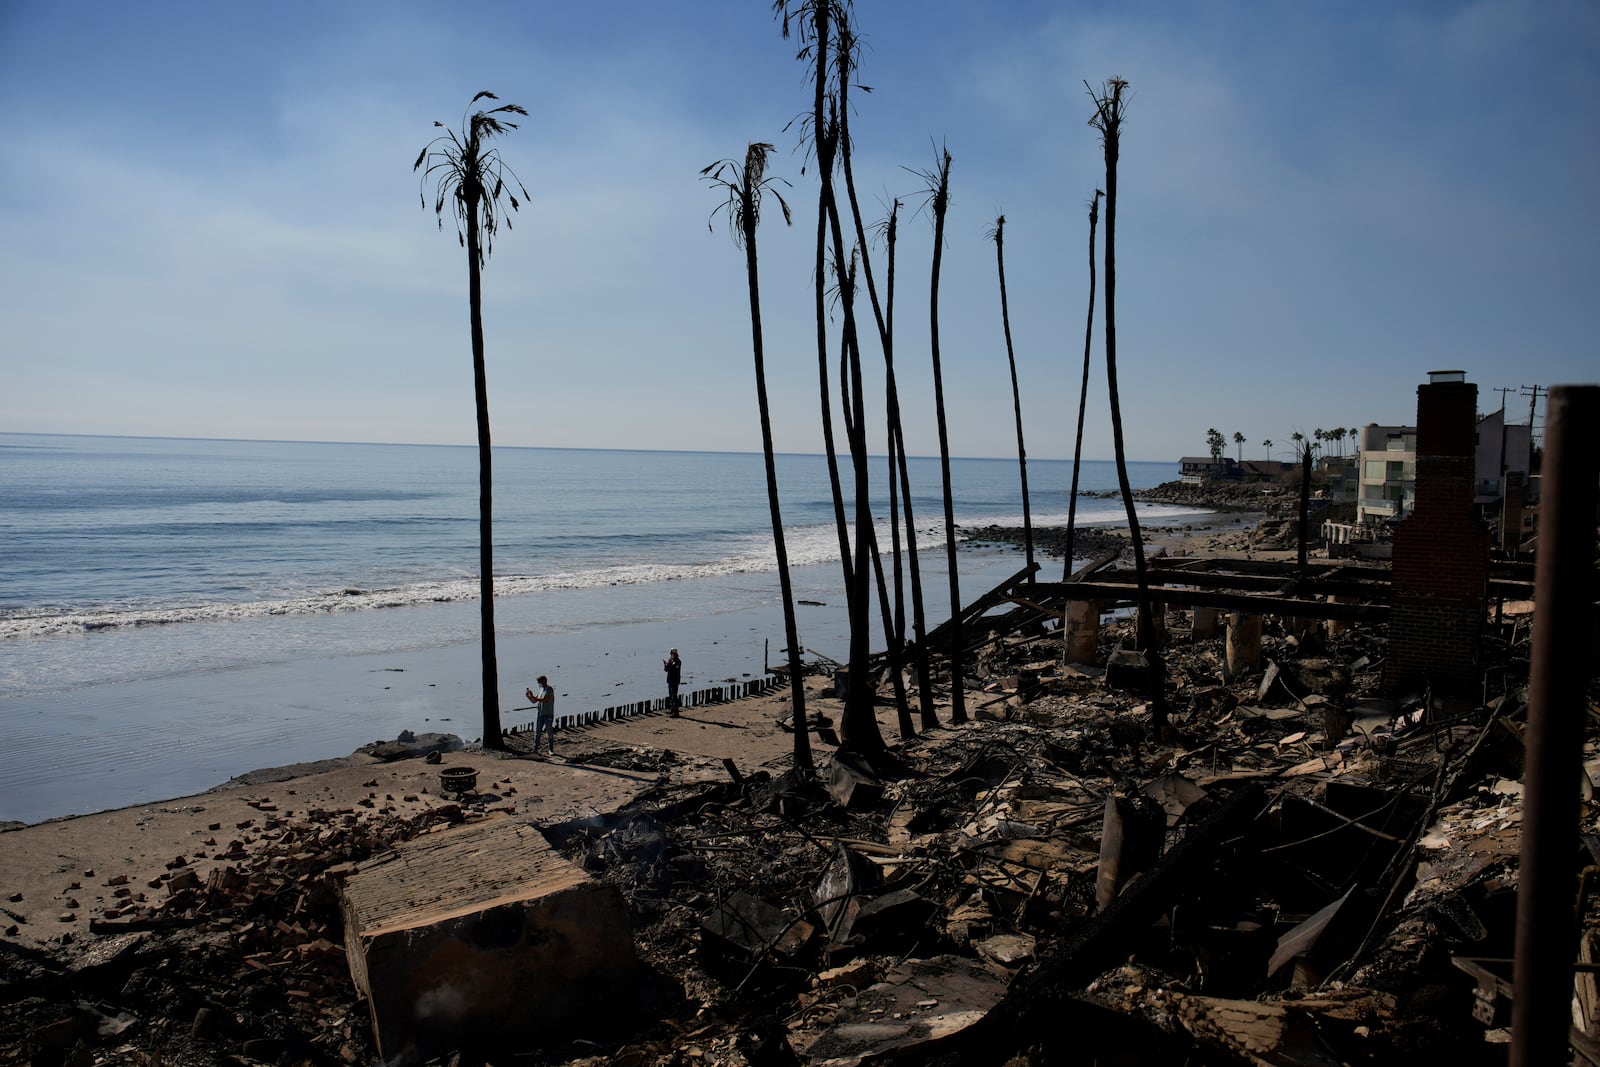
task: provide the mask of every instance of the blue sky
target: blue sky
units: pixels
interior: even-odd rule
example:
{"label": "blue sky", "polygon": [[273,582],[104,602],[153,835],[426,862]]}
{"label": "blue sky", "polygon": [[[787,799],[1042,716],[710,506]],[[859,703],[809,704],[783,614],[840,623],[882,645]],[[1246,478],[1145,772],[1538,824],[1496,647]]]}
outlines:
{"label": "blue sky", "polygon": [[[109,3],[0,0],[0,381],[0,431],[461,443],[475,440],[464,254],[421,205],[411,165],[437,119],[455,125],[474,92],[488,88],[531,114],[500,147],[533,196],[498,242],[484,279],[489,382],[496,442],[509,445],[758,450],[744,270],[698,170],[758,139],[778,145],[772,171],[792,182],[793,228],[769,212],[760,235],[765,333],[779,449],[821,450],[810,280],[816,191],[786,124],[810,105],[802,68],[763,0],[611,4]],[[1488,0],[1478,3],[857,3],[866,46],[853,120],[858,185],[873,218],[897,195],[907,202],[897,267],[897,355],[912,451],[937,451],[928,352],[929,218],[915,214],[920,178],[943,143],[954,157],[939,323],[954,453],[1011,456],[1015,445],[993,246],[984,235],[1007,215],[1006,270],[1030,455],[1071,457],[1088,282],[1086,200],[1105,177],[1084,83],[1124,76],[1133,90],[1119,171],[1118,371],[1130,458],[1151,461],[1204,452],[1207,427],[1245,434],[1247,459],[1320,427],[1413,422],[1416,386],[1434,369],[1465,369],[1487,411],[1501,403],[1494,387],[1600,380],[1595,284],[1600,275],[1600,8],[1588,0]],[[1097,324],[1086,456],[1111,457],[1101,327]]]}

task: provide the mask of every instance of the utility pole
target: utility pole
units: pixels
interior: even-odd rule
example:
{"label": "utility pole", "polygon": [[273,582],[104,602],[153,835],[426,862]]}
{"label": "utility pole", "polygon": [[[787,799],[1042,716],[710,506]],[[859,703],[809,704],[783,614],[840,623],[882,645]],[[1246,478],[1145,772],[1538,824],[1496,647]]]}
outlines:
{"label": "utility pole", "polygon": [[1534,430],[1537,403],[1540,393],[1544,391],[1540,385],[1536,384],[1532,386],[1522,385],[1522,395],[1530,396],[1530,414],[1529,418],[1530,446]]}

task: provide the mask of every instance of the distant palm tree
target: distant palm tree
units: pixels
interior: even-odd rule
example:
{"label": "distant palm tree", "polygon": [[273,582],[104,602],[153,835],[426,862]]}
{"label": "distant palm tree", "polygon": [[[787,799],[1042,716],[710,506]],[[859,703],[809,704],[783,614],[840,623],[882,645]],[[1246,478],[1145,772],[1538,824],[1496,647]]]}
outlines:
{"label": "distant palm tree", "polygon": [[1262,443],[1267,452],[1265,461],[1270,464],[1271,460],[1271,451],[1274,442],[1270,439],[1265,439]]}
{"label": "distant palm tree", "polygon": [[779,575],[793,712],[795,768],[812,770],[802,669],[795,608],[780,505],[764,363],[756,235],[762,197],[768,191],[779,201],[786,224],[792,223],[790,208],[773,184],[780,180],[765,175],[771,144],[750,143],[743,166],[729,159],[705,167],[700,174],[725,193],[725,200],[716,210],[726,212],[735,243],[745,251],[753,351],[769,508]]}
{"label": "distant palm tree", "polygon": [[1082,445],[1089,382],[1096,281],[1095,246],[1099,201],[1105,194],[1097,187],[1089,205],[1089,238],[1088,245],[1089,295],[1085,334],[1082,381],[1073,459],[1073,471],[1069,499],[1069,508],[1063,570],[1063,581],[1072,576],[1074,559],[1075,513],[1078,492]]}
{"label": "distant palm tree", "polygon": [[923,173],[934,221],[934,237],[930,286],[930,341],[941,464],[950,594],[950,620],[951,722],[957,724],[967,721],[964,696],[961,609],[947,422],[943,388],[939,333],[939,288],[944,230],[949,200],[950,153],[944,148],[934,170]]}
{"label": "distant palm tree", "polygon": [[1096,110],[1089,124],[1100,131],[1104,153],[1106,181],[1105,290],[1106,359],[1114,447],[1120,488],[1125,507],[1134,552],[1139,614],[1139,643],[1146,651],[1154,678],[1150,705],[1152,722],[1159,732],[1165,728],[1168,716],[1165,689],[1165,671],[1158,644],[1143,544],[1128,476],[1116,370],[1115,300],[1115,231],[1117,196],[1117,169],[1120,150],[1120,132],[1125,113],[1127,81],[1112,77],[1099,92],[1089,91]]}
{"label": "distant palm tree", "polygon": [[[526,200],[528,193],[488,140],[518,127],[504,116],[528,114],[520,105],[508,104],[463,115],[462,128],[457,132],[436,121],[433,126],[447,131],[425,145],[414,164],[414,172],[421,169],[422,203],[427,208],[426,190],[431,181],[439,230],[447,203],[455,220],[459,243],[466,249],[469,269],[469,308],[475,392],[480,487],[479,520],[480,590],[483,748],[504,748],[500,717],[493,600],[492,459],[481,306],[481,271],[491,253],[493,238],[502,218],[500,200],[503,194],[514,211],[520,203],[505,186],[508,175]],[[494,94],[483,90],[470,100],[469,109],[480,100],[498,100]],[[508,230],[511,226],[509,216],[504,216]]]}
{"label": "distant palm tree", "polygon": [[1013,395],[1024,525],[1025,561],[1029,569],[1029,580],[1033,581],[1034,552],[1023,423],[1020,400],[1020,391],[1010,327],[1003,252],[1005,215],[998,216],[994,227],[987,235],[995,242],[1003,327],[1006,344]]}
{"label": "distant palm tree", "polygon": [[1236,446],[1238,458],[1238,462],[1242,464],[1242,446],[1245,440],[1244,436],[1241,432],[1235,431],[1232,438]]}

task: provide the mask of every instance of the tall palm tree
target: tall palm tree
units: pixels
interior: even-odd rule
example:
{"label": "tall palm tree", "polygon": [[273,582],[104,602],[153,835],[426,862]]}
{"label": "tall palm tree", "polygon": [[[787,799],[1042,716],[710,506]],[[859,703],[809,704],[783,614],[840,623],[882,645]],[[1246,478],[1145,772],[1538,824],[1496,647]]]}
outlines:
{"label": "tall palm tree", "polygon": [[1154,691],[1151,702],[1152,721],[1158,730],[1164,729],[1167,719],[1164,666],[1157,643],[1144,549],[1128,476],[1117,380],[1115,316],[1115,232],[1117,198],[1117,170],[1120,147],[1120,133],[1125,114],[1127,81],[1112,77],[1099,93],[1089,89],[1095,112],[1089,124],[1100,131],[1104,153],[1106,185],[1105,287],[1106,359],[1114,447],[1120,488],[1127,515],[1134,554],[1138,595],[1139,643],[1146,651],[1154,678]]}
{"label": "tall palm tree", "polygon": [[830,81],[834,68],[830,60],[834,22],[839,10],[835,0],[773,0],[773,12],[781,21],[783,38],[789,38],[792,27],[798,35],[797,58],[808,65],[813,79],[813,107],[801,122],[801,140],[815,153],[819,178],[818,211],[813,272],[820,411],[826,459],[847,602],[855,587],[851,549],[834,438],[828,364],[827,317],[827,254],[828,208],[834,194],[832,177],[838,141],[837,123],[830,121],[827,111]]}
{"label": "tall palm tree", "polygon": [[1271,449],[1273,446],[1273,441],[1270,439],[1265,439],[1262,443],[1264,448],[1267,450],[1266,454],[1265,461],[1270,464],[1271,458]]}
{"label": "tall palm tree", "polygon": [[1082,445],[1089,380],[1096,281],[1095,242],[1100,200],[1105,194],[1097,187],[1089,205],[1089,241],[1088,245],[1089,297],[1086,322],[1082,381],[1075,442],[1063,571],[1063,581],[1072,576],[1074,558],[1075,512],[1078,492]]}
{"label": "tall palm tree", "polygon": [[1245,438],[1242,432],[1235,431],[1232,438],[1236,446],[1238,462],[1242,464],[1242,448]]}
{"label": "tall palm tree", "polygon": [[947,423],[943,389],[939,333],[939,287],[941,271],[943,236],[949,200],[950,153],[944,148],[934,170],[924,173],[934,221],[934,238],[930,286],[930,341],[941,464],[950,601],[951,722],[959,724],[966,721],[962,664],[963,659],[960,592]]}
{"label": "tall palm tree", "polygon": [[[857,277],[857,256],[853,255],[848,264],[836,263],[836,270],[843,269],[838,288],[844,323],[840,347],[841,411],[851,452],[856,513],[854,579],[850,602],[850,665],[841,720],[841,747],[870,758],[886,748],[876,719],[875,696],[867,676],[870,657],[869,600],[873,577],[877,580],[883,624],[887,634],[894,622],[877,548],[868,495],[868,463],[862,367],[853,306]],[[904,697],[903,681],[893,663],[897,712],[904,737],[915,733]],[[830,213],[835,238],[840,237],[837,211]]]}
{"label": "tall palm tree", "polygon": [[[837,153],[856,239],[856,248],[878,332],[885,365],[885,396],[888,437],[888,465],[890,517],[895,591],[893,618],[885,621],[889,666],[894,673],[894,693],[904,735],[908,712],[901,671],[905,642],[904,575],[900,553],[897,507],[903,489],[916,641],[914,652],[923,729],[938,726],[929,679],[928,653],[922,642],[924,619],[920,572],[893,357],[893,287],[895,231],[899,204],[896,200],[881,228],[888,248],[887,298],[880,300],[866,228],[853,177],[849,93],[859,58],[859,42],[853,26],[849,4],[839,6],[834,13],[838,128]],[[874,536],[873,557],[880,590],[885,582]],[[836,231],[836,244],[843,242]]]}
{"label": "tall palm tree", "polygon": [[827,274],[826,251],[831,228],[834,254],[833,272],[843,286],[848,277],[833,178],[841,137],[839,78],[848,68],[849,45],[838,47],[836,26],[847,24],[847,5],[834,0],[775,0],[774,9],[782,17],[785,37],[796,20],[800,31],[799,58],[811,63],[815,87],[809,129],[817,160],[819,191],[815,275],[818,355],[823,428],[833,496],[851,632],[850,668],[841,725],[844,746],[869,756],[885,748],[878,728],[867,668],[870,655],[871,520],[866,455],[862,380],[852,301],[841,300],[846,340],[840,357],[847,362],[855,432],[847,424],[855,484],[856,536],[853,561],[833,441],[827,376],[826,303]]}
{"label": "tall palm tree", "polygon": [[[492,486],[492,459],[481,306],[481,271],[492,251],[493,239],[502,218],[511,229],[510,216],[502,216],[502,195],[514,212],[520,203],[505,185],[508,175],[526,200],[529,196],[511,169],[504,164],[497,149],[489,145],[489,140],[518,127],[505,116],[528,114],[520,105],[508,104],[464,114],[459,132],[436,121],[433,126],[447,130],[424,146],[412,168],[421,171],[422,203],[427,208],[427,187],[432,183],[439,230],[447,204],[453,216],[461,245],[466,249],[469,269],[469,308],[476,408],[480,492],[479,527],[483,748],[504,748],[500,718],[493,593]],[[497,101],[495,94],[484,90],[471,98],[468,111],[481,100]]]}
{"label": "tall palm tree", "polygon": [[930,659],[926,641],[926,617],[909,472],[893,360],[893,313],[898,215],[900,201],[895,199],[883,228],[886,250],[886,285],[884,345],[886,397],[890,434],[891,465],[897,470],[903,509],[912,602],[913,662],[917,676],[921,725],[925,731],[940,726],[933,699]]}
{"label": "tall palm tree", "polygon": [[1008,302],[1005,278],[1003,248],[1005,215],[997,216],[996,224],[989,234],[996,248],[1003,329],[1007,351],[1013,395],[1024,525],[1025,561],[1030,570],[1029,581],[1033,578],[1034,555],[1023,423],[1020,401],[1020,391],[1009,322]]}
{"label": "tall palm tree", "polygon": [[756,235],[763,195],[770,191],[781,206],[786,224],[792,224],[790,207],[774,186],[779,179],[766,176],[767,158],[774,146],[764,143],[750,143],[743,166],[730,159],[709,165],[700,174],[724,192],[726,198],[717,210],[726,212],[735,243],[745,251],[753,353],[769,507],[779,576],[792,698],[794,733],[794,763],[797,769],[810,771],[812,764],[796,616],[780,505],[765,372]]}
{"label": "tall palm tree", "polygon": [[924,643],[925,621],[918,550],[893,355],[893,301],[894,255],[899,200],[895,201],[881,228],[887,248],[886,297],[880,300],[862,213],[853,178],[853,146],[849,133],[849,92],[858,59],[859,43],[852,25],[848,3],[836,7],[833,18],[836,36],[835,62],[838,91],[838,156],[862,265],[862,271],[877,326],[885,364],[885,391],[888,432],[891,527],[894,532],[894,566],[896,586],[896,624],[888,638],[891,666],[900,663],[905,639],[902,575],[895,515],[897,475],[905,516],[915,639],[913,655],[918,681],[922,729],[938,727],[931,686],[927,650]]}

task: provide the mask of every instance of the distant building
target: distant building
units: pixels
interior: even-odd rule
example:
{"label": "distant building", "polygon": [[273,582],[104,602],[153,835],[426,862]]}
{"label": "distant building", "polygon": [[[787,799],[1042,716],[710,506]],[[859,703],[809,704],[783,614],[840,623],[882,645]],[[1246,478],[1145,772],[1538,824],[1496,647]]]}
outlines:
{"label": "distant building", "polygon": [[1478,418],[1475,457],[1475,504],[1488,509],[1498,505],[1505,493],[1504,477],[1519,474],[1523,484],[1527,484],[1531,468],[1531,426],[1505,423],[1504,410],[1499,410]]}
{"label": "distant building", "polygon": [[1203,457],[1184,457],[1180,459],[1180,480],[1186,483],[1197,484],[1210,480],[1238,477],[1237,466],[1234,460],[1227,457],[1214,458],[1208,455]]}
{"label": "distant building", "polygon": [[[1411,513],[1415,500],[1416,428],[1408,426],[1382,426],[1370,423],[1360,434],[1359,477],[1356,499],[1358,524],[1401,520]],[[1527,425],[1506,425],[1501,410],[1476,419],[1474,502],[1481,510],[1493,513],[1502,502],[1508,478],[1523,486],[1533,485],[1531,478],[1531,430]]]}
{"label": "distant building", "polygon": [[1372,422],[1360,432],[1359,471],[1356,505],[1357,523],[1378,523],[1402,519],[1410,513],[1415,503],[1416,457],[1416,426],[1381,426]]}

